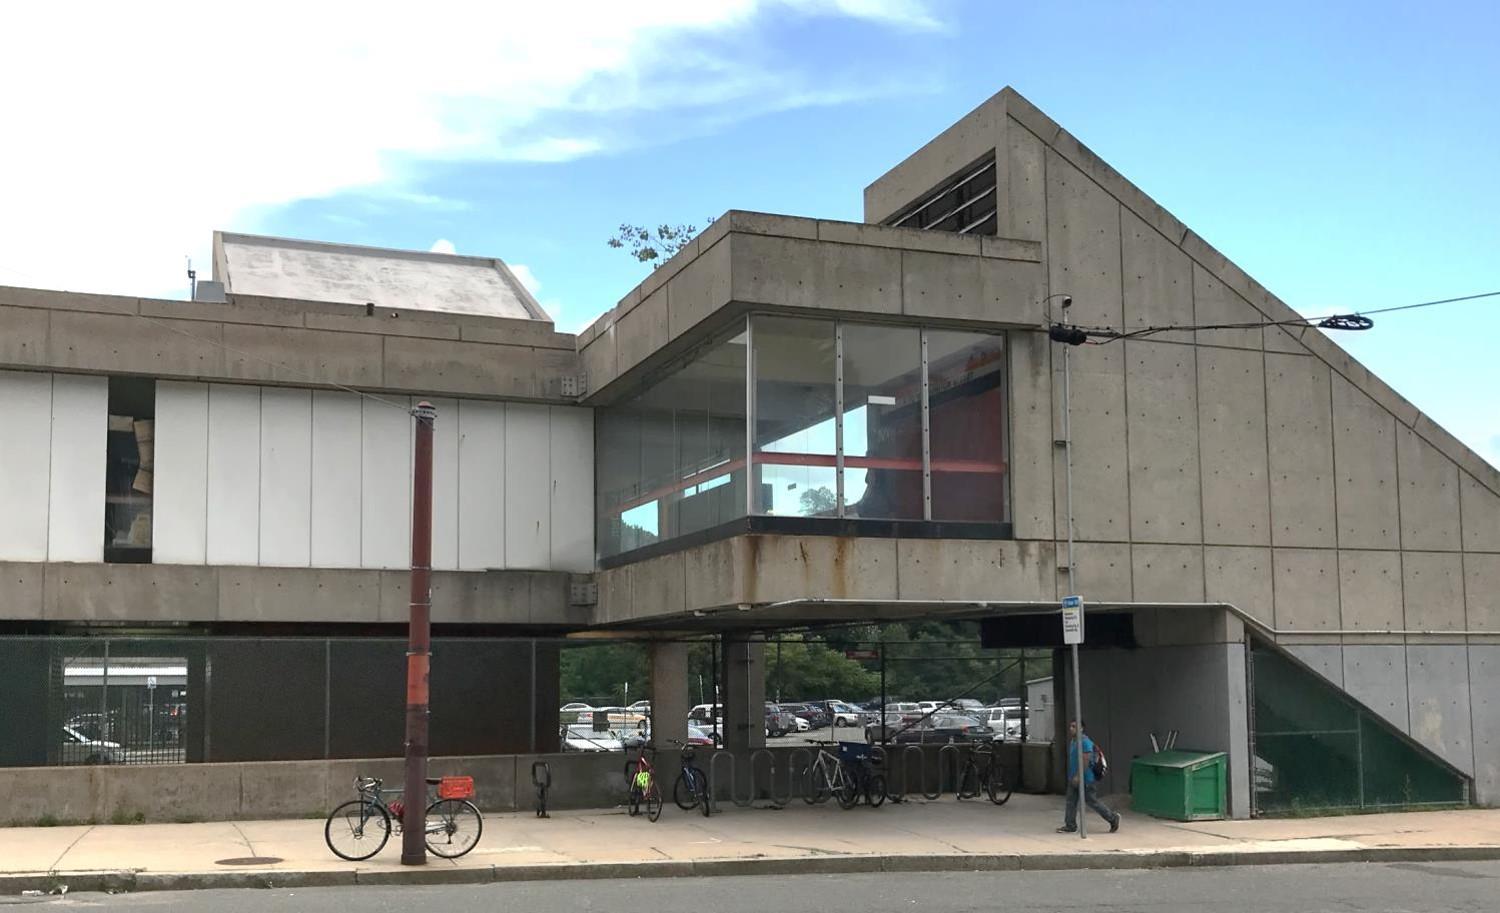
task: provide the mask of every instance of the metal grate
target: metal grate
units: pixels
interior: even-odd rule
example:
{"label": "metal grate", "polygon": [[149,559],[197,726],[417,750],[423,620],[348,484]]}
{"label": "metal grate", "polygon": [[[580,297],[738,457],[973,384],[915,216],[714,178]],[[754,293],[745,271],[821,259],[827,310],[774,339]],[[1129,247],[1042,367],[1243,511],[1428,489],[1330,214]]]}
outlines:
{"label": "metal grate", "polygon": [[992,152],[981,160],[970,165],[922,196],[919,201],[886,221],[887,226],[952,232],[962,234],[997,235],[997,206],[995,160]]}

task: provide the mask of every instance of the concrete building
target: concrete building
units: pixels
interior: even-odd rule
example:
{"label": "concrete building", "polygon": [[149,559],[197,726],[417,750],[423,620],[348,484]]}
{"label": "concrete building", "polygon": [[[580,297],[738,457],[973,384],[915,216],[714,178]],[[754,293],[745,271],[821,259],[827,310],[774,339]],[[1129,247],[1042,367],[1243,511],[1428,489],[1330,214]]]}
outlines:
{"label": "concrete building", "polygon": [[[1185,330],[1079,349],[1070,354],[1071,448],[1063,440],[1062,350],[1046,334],[1063,294],[1073,299],[1066,322],[1119,329],[1293,320],[1295,313],[1018,94],[1005,89],[865,188],[863,224],[730,211],[577,337],[557,333],[500,262],[220,235],[214,264],[225,302],[175,302],[0,288],[1,486],[15,518],[0,535],[0,610],[10,631],[46,637],[6,644],[8,688],[43,696],[49,637],[99,633],[108,623],[161,637],[207,637],[188,657],[190,687],[211,691],[217,731],[188,733],[191,758],[265,758],[244,738],[320,687],[327,699],[291,757],[395,754],[400,735],[354,723],[379,652],[404,612],[410,399],[436,397],[439,414],[434,604],[467,720],[433,723],[465,751],[545,750],[556,727],[556,648],[528,638],[588,630],[652,634],[658,736],[672,737],[689,704],[682,632],[721,633],[729,745],[744,749],[759,741],[764,661],[757,634],[786,625],[935,617],[983,618],[992,645],[1054,646],[1058,597],[1081,592],[1092,607],[1082,669],[1085,718],[1118,769],[1149,748],[1148,733],[1179,729],[1179,746],[1229,752],[1233,813],[1500,800],[1500,601],[1500,474],[1313,328]],[[139,541],[110,499],[111,415],[155,421],[149,552],[114,547]],[[1064,460],[1071,450],[1077,578],[1069,580]],[[55,723],[41,697],[8,726],[38,733]],[[221,694],[274,693],[242,704],[221,715]],[[1058,663],[1058,706],[1068,706],[1066,666]]]}

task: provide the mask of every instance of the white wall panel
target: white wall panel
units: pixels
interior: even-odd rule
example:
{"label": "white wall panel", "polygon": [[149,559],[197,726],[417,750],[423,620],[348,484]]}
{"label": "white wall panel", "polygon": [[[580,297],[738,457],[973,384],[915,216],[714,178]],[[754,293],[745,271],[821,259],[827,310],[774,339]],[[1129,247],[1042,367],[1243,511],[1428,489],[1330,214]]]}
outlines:
{"label": "white wall panel", "polygon": [[260,387],[212,383],[209,387],[206,559],[210,565],[255,565],[259,562],[260,434]]}
{"label": "white wall panel", "polygon": [[404,568],[410,565],[411,430],[413,420],[404,410],[366,397],[363,401],[362,448],[363,478],[361,496],[361,565],[367,568]]}
{"label": "white wall panel", "polygon": [[459,477],[459,452],[458,448],[460,418],[457,400],[428,399],[437,410],[433,446],[433,487],[432,568],[454,571],[458,566],[460,484]]}
{"label": "white wall panel", "polygon": [[312,395],[311,491],[310,525],[311,529],[310,561],[313,567],[357,567],[361,566],[362,470],[362,400],[357,394],[316,390]]}
{"label": "white wall panel", "polygon": [[0,560],[39,562],[47,559],[52,393],[53,374],[0,371],[0,502],[3,518],[0,522]]}
{"label": "white wall panel", "polygon": [[48,559],[55,562],[99,562],[103,560],[108,389],[106,377],[58,374],[53,379],[49,484]]}
{"label": "white wall panel", "polygon": [[207,384],[158,381],[156,387],[152,562],[162,564],[205,564],[206,554],[208,435],[208,388]]}
{"label": "white wall panel", "polygon": [[458,567],[463,570],[481,570],[504,567],[505,500],[504,481],[505,421],[506,405],[494,402],[466,400],[459,403],[459,504]]}
{"label": "white wall panel", "polygon": [[548,406],[511,403],[506,408],[505,453],[505,567],[521,569],[546,569],[550,567],[550,503],[547,467],[550,462],[550,415]]}
{"label": "white wall panel", "polygon": [[310,565],[312,436],[311,391],[268,387],[261,390],[259,563],[263,565],[305,567]]}
{"label": "white wall panel", "polygon": [[593,413],[591,409],[571,407],[550,407],[550,453],[551,459],[550,504],[551,532],[550,567],[554,570],[588,572],[594,569],[594,532]]}

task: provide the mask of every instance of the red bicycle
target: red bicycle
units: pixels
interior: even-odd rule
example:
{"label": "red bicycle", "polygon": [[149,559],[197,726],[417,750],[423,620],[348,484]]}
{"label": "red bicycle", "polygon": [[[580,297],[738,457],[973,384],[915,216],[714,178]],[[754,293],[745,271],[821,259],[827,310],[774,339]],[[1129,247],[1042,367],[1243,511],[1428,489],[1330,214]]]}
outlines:
{"label": "red bicycle", "polygon": [[660,817],[663,805],[662,796],[654,768],[647,756],[648,752],[654,755],[655,749],[654,745],[642,744],[634,761],[627,759],[625,773],[629,789],[627,808],[629,816],[637,816],[640,812],[643,803],[648,819],[655,823]]}

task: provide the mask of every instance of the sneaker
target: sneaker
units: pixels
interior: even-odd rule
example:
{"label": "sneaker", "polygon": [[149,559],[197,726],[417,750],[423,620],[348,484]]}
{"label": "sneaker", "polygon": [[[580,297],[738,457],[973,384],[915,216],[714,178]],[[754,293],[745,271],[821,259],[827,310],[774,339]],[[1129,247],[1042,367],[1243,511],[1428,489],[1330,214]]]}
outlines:
{"label": "sneaker", "polygon": [[1057,833],[1075,833],[1077,829],[1076,827],[1061,826],[1055,829]]}
{"label": "sneaker", "polygon": [[1109,829],[1110,833],[1114,833],[1118,831],[1121,823],[1121,815],[1117,813],[1116,814],[1110,824],[1110,828]]}

